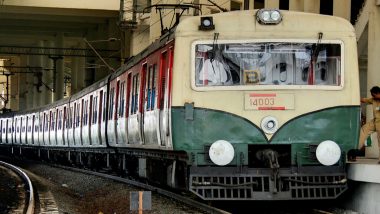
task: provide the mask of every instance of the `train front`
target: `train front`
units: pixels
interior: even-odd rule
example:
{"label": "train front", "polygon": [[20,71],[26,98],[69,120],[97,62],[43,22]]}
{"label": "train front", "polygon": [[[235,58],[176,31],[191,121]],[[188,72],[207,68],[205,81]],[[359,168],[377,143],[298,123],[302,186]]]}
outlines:
{"label": "train front", "polygon": [[261,10],[224,13],[210,16],[187,18],[180,23],[176,30],[172,88],[172,106],[171,113],[173,150],[186,151],[189,157],[188,189],[204,200],[281,200],[334,199],[348,189],[345,168],[346,153],[357,146],[360,114],[358,72],[355,35],[352,26],[345,20],[336,17],[294,12],[285,12],[274,10]]}

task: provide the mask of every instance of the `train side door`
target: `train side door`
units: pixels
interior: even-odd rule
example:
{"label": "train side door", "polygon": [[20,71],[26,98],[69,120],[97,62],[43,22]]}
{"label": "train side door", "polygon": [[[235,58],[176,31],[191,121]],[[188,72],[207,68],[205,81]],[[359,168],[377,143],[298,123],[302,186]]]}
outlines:
{"label": "train side door", "polygon": [[145,94],[146,86],[145,82],[146,82],[147,67],[147,63],[144,63],[142,67],[141,74],[140,89],[139,106],[138,111],[140,115],[139,118],[139,133],[142,145],[143,144],[145,144],[144,133],[144,113],[145,113],[144,109],[144,105],[146,98]]}
{"label": "train side door", "polygon": [[105,86],[100,92],[99,97],[100,98],[99,103],[99,112],[98,123],[100,123],[100,130],[101,136],[99,144],[102,145],[104,145],[106,141],[106,119],[107,95],[107,90]]}
{"label": "train side door", "polygon": [[34,130],[34,126],[35,116],[34,114],[30,114],[29,117],[27,129],[28,133],[27,131],[27,140],[28,144],[33,145],[34,145],[34,134],[35,136]]}
{"label": "train side door", "polygon": [[66,136],[67,130],[67,106],[69,106],[65,104],[63,110],[63,114],[61,119],[62,127],[62,145],[66,146],[67,138],[67,134]]}
{"label": "train side door", "polygon": [[78,99],[75,103],[74,108],[75,114],[74,112],[75,117],[74,126],[74,143],[76,147],[81,146],[82,144],[81,138],[82,118],[82,112],[83,114],[81,107],[81,101]]}
{"label": "train side door", "polygon": [[101,125],[100,127],[101,120],[98,120],[99,115],[97,114],[101,113],[98,111],[99,107],[99,105],[101,106],[100,102],[98,102],[99,93],[96,91],[92,99],[93,101],[92,100],[91,119],[90,121],[91,125],[91,131],[90,129],[91,137],[91,142],[93,146],[96,146],[100,144],[101,134]]}
{"label": "train side door", "polygon": [[35,143],[38,147],[39,143],[39,123],[40,119],[39,116],[39,112],[38,112],[33,115],[34,119],[33,118],[34,123],[33,121],[34,138],[33,137],[34,141],[33,139],[34,145]]}
{"label": "train side door", "polygon": [[126,83],[125,79],[121,79],[120,82],[118,97],[117,106],[118,106],[117,113],[117,137],[118,143],[122,144],[123,146],[126,145],[127,141],[127,117],[126,119],[125,114],[126,90]]}
{"label": "train side door", "polygon": [[117,112],[118,108],[118,101],[120,85],[120,80],[117,80],[116,88],[114,94],[115,92],[113,99],[114,97],[114,106],[113,110],[112,115],[114,122],[114,131],[115,143],[118,144],[119,144],[118,133],[119,133],[118,120]]}
{"label": "train side door", "polygon": [[117,118],[115,115],[115,107],[117,106],[116,101],[118,99],[116,99],[118,87],[119,82],[117,80],[117,83],[112,85],[110,85],[109,98],[108,118],[107,131],[107,135],[109,144],[113,146],[116,146],[117,142],[116,125],[116,122]]}
{"label": "train side door", "polygon": [[139,121],[141,120],[139,111],[140,107],[139,96],[140,98],[140,88],[141,82],[140,73],[136,72],[134,72],[130,75],[132,75],[132,79],[130,97],[130,104],[128,120],[128,142],[132,144],[138,144],[142,142],[139,125]]}
{"label": "train side door", "polygon": [[74,135],[75,119],[75,101],[74,103],[70,102],[69,105],[68,125],[68,129],[67,133],[68,133],[67,137],[68,141],[68,146],[72,146],[75,145]]}
{"label": "train side door", "polygon": [[146,98],[144,104],[144,136],[145,144],[156,145],[160,145],[159,120],[159,114],[160,112],[156,105],[157,95],[157,87],[158,77],[157,79],[158,74],[157,63],[149,66],[146,77],[145,86],[145,96]]}
{"label": "train side door", "polygon": [[161,55],[160,64],[159,87],[158,100],[158,104],[160,111],[160,128],[161,146],[166,146],[170,140],[170,101],[169,103],[170,95],[170,83],[172,63],[172,50],[170,47],[169,50],[162,53]]}

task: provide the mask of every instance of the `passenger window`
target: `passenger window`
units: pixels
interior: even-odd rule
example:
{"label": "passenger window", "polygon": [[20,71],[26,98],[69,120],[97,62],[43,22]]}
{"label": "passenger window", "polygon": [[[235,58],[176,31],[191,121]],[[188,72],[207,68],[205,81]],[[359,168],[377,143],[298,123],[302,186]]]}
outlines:
{"label": "passenger window", "polygon": [[55,128],[55,120],[56,120],[55,116],[55,112],[51,113],[51,124],[50,131],[53,131]]}
{"label": "passenger window", "polygon": [[103,101],[103,123],[106,119],[106,106],[107,98],[107,94],[108,93],[104,92]]}
{"label": "passenger window", "polygon": [[113,116],[114,102],[115,88],[111,88],[110,93],[110,101],[109,99],[110,103],[109,108],[108,120],[112,120],[113,119],[112,114]]}
{"label": "passenger window", "polygon": [[79,127],[80,125],[80,105],[78,102],[76,112],[76,127]]}
{"label": "passenger window", "polygon": [[96,117],[98,117],[97,119],[99,122],[99,124],[102,120],[101,116],[102,117],[103,100],[103,92],[101,89],[99,96],[99,108],[98,106],[99,110],[99,114],[98,112],[99,115]]}
{"label": "passenger window", "polygon": [[120,90],[119,103],[119,111],[118,113],[119,117],[123,117],[124,115],[124,111],[125,95],[125,81],[123,81],[120,86]]}
{"label": "passenger window", "polygon": [[87,125],[88,111],[88,103],[87,99],[84,103],[84,112],[83,121],[83,125]]}
{"label": "passenger window", "polygon": [[98,116],[97,112],[98,104],[97,102],[98,98],[96,95],[93,99],[93,108],[92,112],[93,110],[92,119],[92,124],[95,124],[97,121],[97,114]]}
{"label": "passenger window", "polygon": [[131,101],[131,114],[133,114],[137,113],[138,109],[138,100],[140,85],[140,81],[139,74],[135,74],[133,77],[132,84],[132,89],[131,94],[132,92]]}
{"label": "passenger window", "polygon": [[58,130],[61,130],[62,128],[62,110],[59,111],[58,120]]}
{"label": "passenger window", "polygon": [[157,75],[157,74],[156,70],[157,66],[155,63],[154,65],[149,67],[147,81],[147,94],[146,109],[149,110],[153,110],[154,108],[156,96]]}
{"label": "passenger window", "polygon": [[68,128],[73,128],[74,116],[74,111],[72,106],[70,106],[70,110],[69,121],[69,125],[70,127]]}

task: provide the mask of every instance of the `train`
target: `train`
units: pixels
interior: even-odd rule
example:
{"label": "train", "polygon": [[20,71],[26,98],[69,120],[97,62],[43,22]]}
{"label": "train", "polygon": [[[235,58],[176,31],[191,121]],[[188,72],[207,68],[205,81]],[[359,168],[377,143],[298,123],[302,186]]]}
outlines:
{"label": "train", "polygon": [[58,161],[94,168],[104,167],[130,174],[179,190],[185,190],[206,201],[241,200],[304,200],[335,199],[348,190],[346,164],[348,150],[357,149],[360,124],[360,108],[358,62],[355,32],[351,24],[343,18],[325,15],[269,9],[226,12],[190,17],[186,17],[140,53],[132,57],[116,71],[74,95],[51,104],[34,109],[3,114],[0,119],[1,149],[18,155]]}

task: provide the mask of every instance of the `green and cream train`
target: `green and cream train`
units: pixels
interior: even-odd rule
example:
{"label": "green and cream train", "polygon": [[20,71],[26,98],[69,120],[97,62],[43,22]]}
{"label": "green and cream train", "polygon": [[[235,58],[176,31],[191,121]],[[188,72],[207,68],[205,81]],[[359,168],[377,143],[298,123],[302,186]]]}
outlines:
{"label": "green and cream train", "polygon": [[[258,10],[229,12],[197,17],[187,17],[144,51],[130,60],[116,72],[72,97],[32,111],[18,112],[11,116],[3,115],[1,119],[1,143],[8,146],[32,149],[54,153],[68,153],[71,161],[87,159],[86,163],[99,162],[99,156],[108,158],[106,162],[122,169],[135,164],[140,176],[178,188],[185,188],[204,200],[281,200],[332,199],[341,195],[347,188],[345,165],[347,152],[357,147],[360,122],[359,88],[356,39],[352,25],[342,18],[308,13],[262,9]],[[130,166],[127,171],[134,171]]]}

